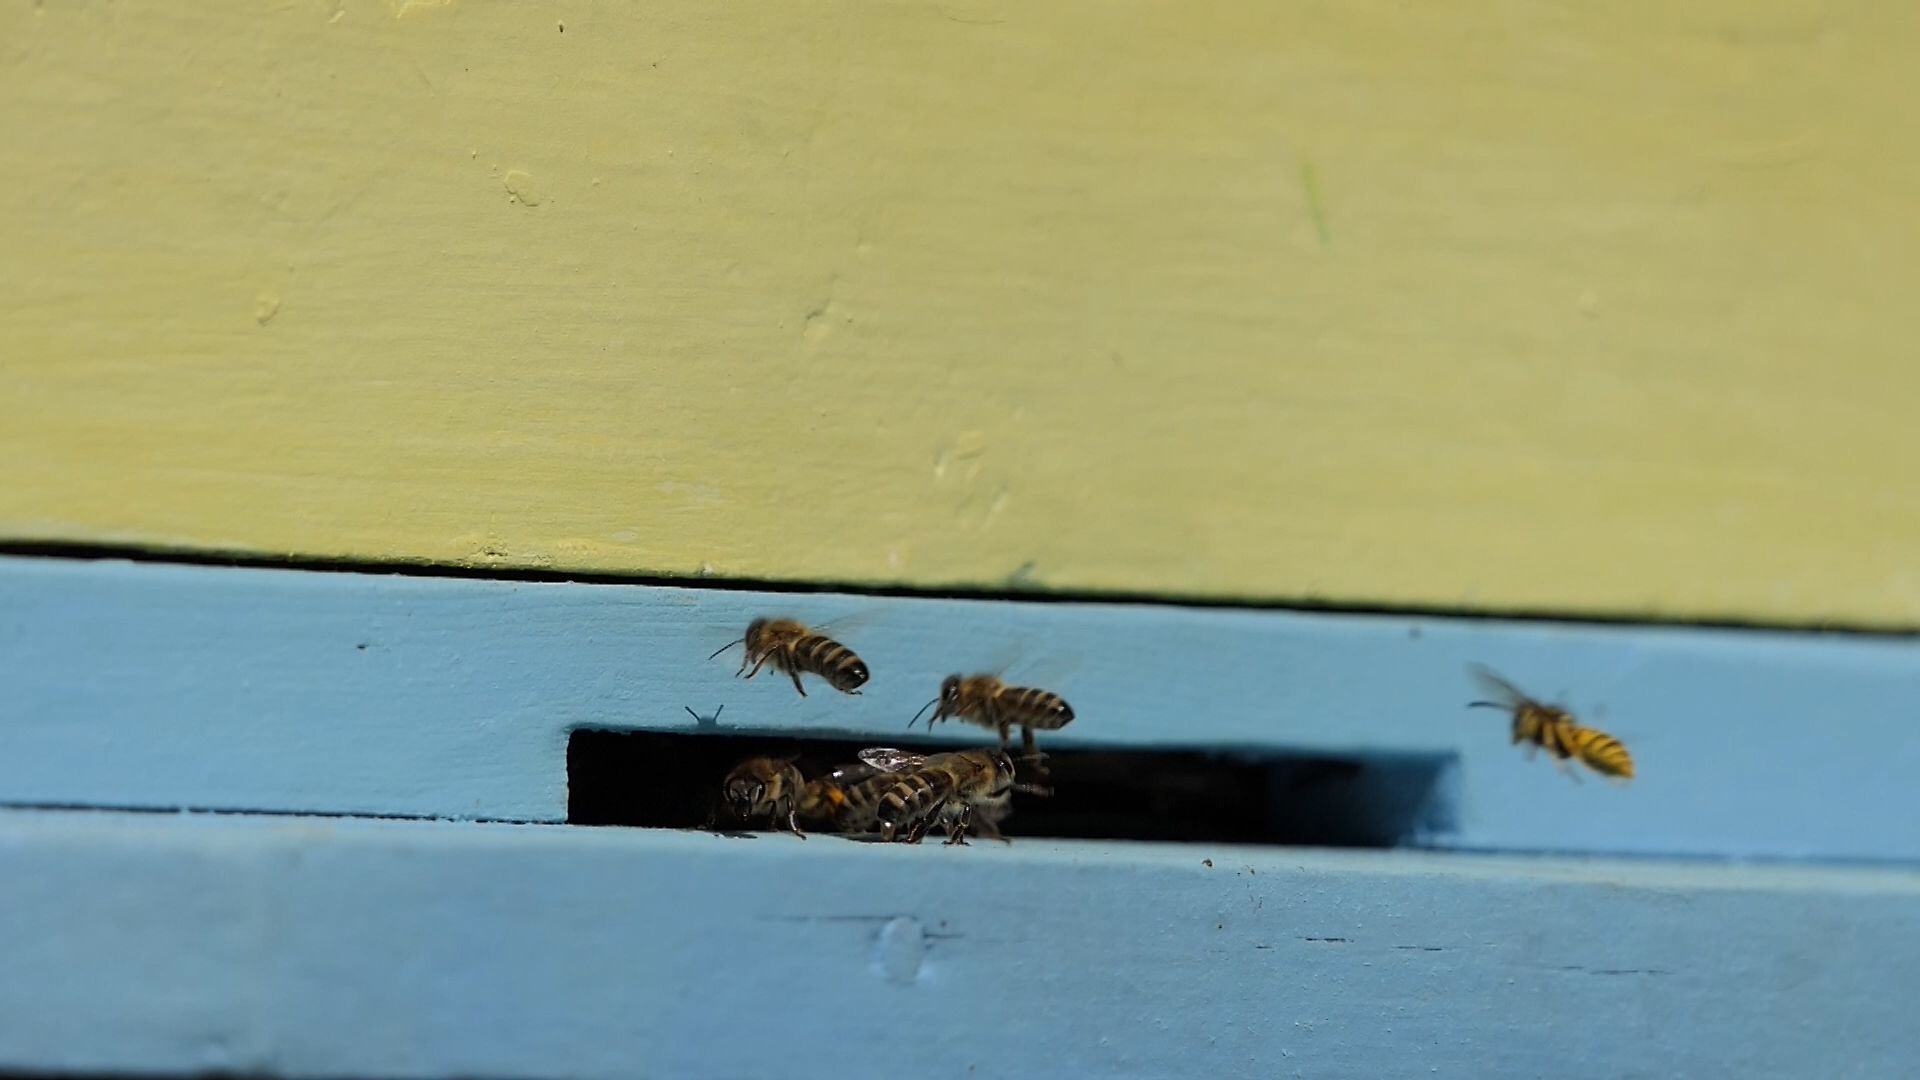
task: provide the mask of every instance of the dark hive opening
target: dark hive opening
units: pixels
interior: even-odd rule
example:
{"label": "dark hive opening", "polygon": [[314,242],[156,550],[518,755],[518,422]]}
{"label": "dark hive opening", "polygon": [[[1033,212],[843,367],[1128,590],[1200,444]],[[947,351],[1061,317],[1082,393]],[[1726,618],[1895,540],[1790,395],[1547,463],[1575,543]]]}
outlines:
{"label": "dark hive opening", "polygon": [[[1159,748],[1151,749],[1049,749],[1053,797],[1018,796],[1003,831],[1009,836],[1388,848],[1412,843],[1453,828],[1445,781],[1453,759],[1445,756],[1328,756]],[[581,825],[700,828],[715,822],[720,780],[736,764],[752,756],[792,757],[809,778],[850,762],[872,742],[726,735],[581,730],[573,733],[568,747],[569,823]],[[894,746],[924,752],[953,749],[952,745],[893,739]]]}

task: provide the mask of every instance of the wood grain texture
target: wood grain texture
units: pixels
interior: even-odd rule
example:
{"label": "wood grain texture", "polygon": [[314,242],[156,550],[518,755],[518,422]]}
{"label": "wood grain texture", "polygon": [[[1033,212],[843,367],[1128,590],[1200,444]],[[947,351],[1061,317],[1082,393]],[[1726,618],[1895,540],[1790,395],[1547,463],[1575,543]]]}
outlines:
{"label": "wood grain texture", "polygon": [[765,1076],[785,1060],[800,1074],[848,1077],[1226,1077],[1419,1075],[1451,1079],[1644,1076],[1905,1080],[1920,1049],[1910,1014],[1920,970],[1920,875],[1907,871],[1796,870],[1441,856],[1052,843],[946,849],[562,827],[0,812],[1,1066],[14,1070],[353,1077],[535,1076],[688,1078]]}
{"label": "wood grain texture", "polygon": [[1562,6],[1175,2],[703,3],[19,3],[0,4],[0,295],[0,536],[363,558],[785,579],[978,585],[1910,626],[1920,622],[1920,497],[1905,470],[1920,454],[1916,231],[1919,14],[1905,5],[1733,0]]}
{"label": "wood grain texture", "polygon": [[[1445,794],[1454,818],[1424,840],[1431,845],[1508,850],[1920,861],[1920,644],[1913,641],[1136,606],[810,596],[608,585],[534,584],[0,558],[0,803],[416,815],[546,821],[566,818],[566,740],[575,728],[696,732],[689,706],[733,732],[808,733],[894,745],[947,673],[992,670],[1063,693],[1077,712],[1072,725],[1043,737],[1045,747],[1166,747],[1340,755],[1423,755],[1457,760]],[[1626,740],[1639,762],[1632,787],[1573,782],[1509,744],[1505,717],[1463,706],[1478,695],[1464,670],[1484,662]],[[780,678],[734,679],[734,658],[706,659],[756,616],[775,612],[832,624],[874,671],[859,698],[819,688],[803,700]],[[983,730],[947,723],[937,737],[962,745],[992,741]]]}

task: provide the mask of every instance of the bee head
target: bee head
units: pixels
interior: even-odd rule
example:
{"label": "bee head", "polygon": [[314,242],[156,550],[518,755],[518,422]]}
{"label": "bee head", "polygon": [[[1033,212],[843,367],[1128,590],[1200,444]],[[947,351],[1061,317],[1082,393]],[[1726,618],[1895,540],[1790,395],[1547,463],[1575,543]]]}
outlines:
{"label": "bee head", "polygon": [[962,681],[960,675],[954,674],[945,678],[940,686],[939,699],[944,708],[958,703],[960,696]]}
{"label": "bee head", "polygon": [[759,617],[750,622],[744,636],[744,641],[751,647],[759,638],[768,624],[771,620],[765,617]]}
{"label": "bee head", "polygon": [[724,797],[729,807],[737,816],[744,817],[751,815],[755,807],[761,803],[765,793],[765,786],[763,782],[755,778],[744,776],[736,776],[728,780],[724,789]]}

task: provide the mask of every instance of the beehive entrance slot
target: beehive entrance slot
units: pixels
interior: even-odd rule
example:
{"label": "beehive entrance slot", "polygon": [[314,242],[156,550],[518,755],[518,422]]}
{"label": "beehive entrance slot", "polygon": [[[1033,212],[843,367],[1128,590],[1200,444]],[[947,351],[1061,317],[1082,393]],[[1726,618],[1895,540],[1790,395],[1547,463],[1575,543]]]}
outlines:
{"label": "beehive entrance slot", "polygon": [[[1453,829],[1448,777],[1454,759],[1440,755],[1325,755],[1130,748],[1048,750],[1055,795],[1049,798],[1019,796],[1004,831],[1011,837],[1093,838],[1122,840],[1383,847],[1413,844]],[[695,829],[712,820],[720,780],[735,764],[753,755],[792,756],[809,777],[853,759],[869,742],[723,735],[583,730],[572,733],[568,749],[569,823]],[[889,740],[904,749],[917,748],[906,740]],[[923,746],[928,751],[953,748],[945,744]]]}

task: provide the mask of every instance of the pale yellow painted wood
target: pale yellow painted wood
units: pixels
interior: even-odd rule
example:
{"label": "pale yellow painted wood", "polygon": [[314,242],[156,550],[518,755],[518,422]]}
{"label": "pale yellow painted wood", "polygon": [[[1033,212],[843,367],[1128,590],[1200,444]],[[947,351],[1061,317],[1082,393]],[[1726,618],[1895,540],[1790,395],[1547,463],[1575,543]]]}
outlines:
{"label": "pale yellow painted wood", "polygon": [[1920,623],[1920,394],[1920,9],[1911,4],[1736,0],[1592,4],[937,0],[926,3],[669,0],[645,3],[13,3],[0,8],[0,536],[457,563],[920,584],[1002,584],[1280,599],[1897,624]]}

